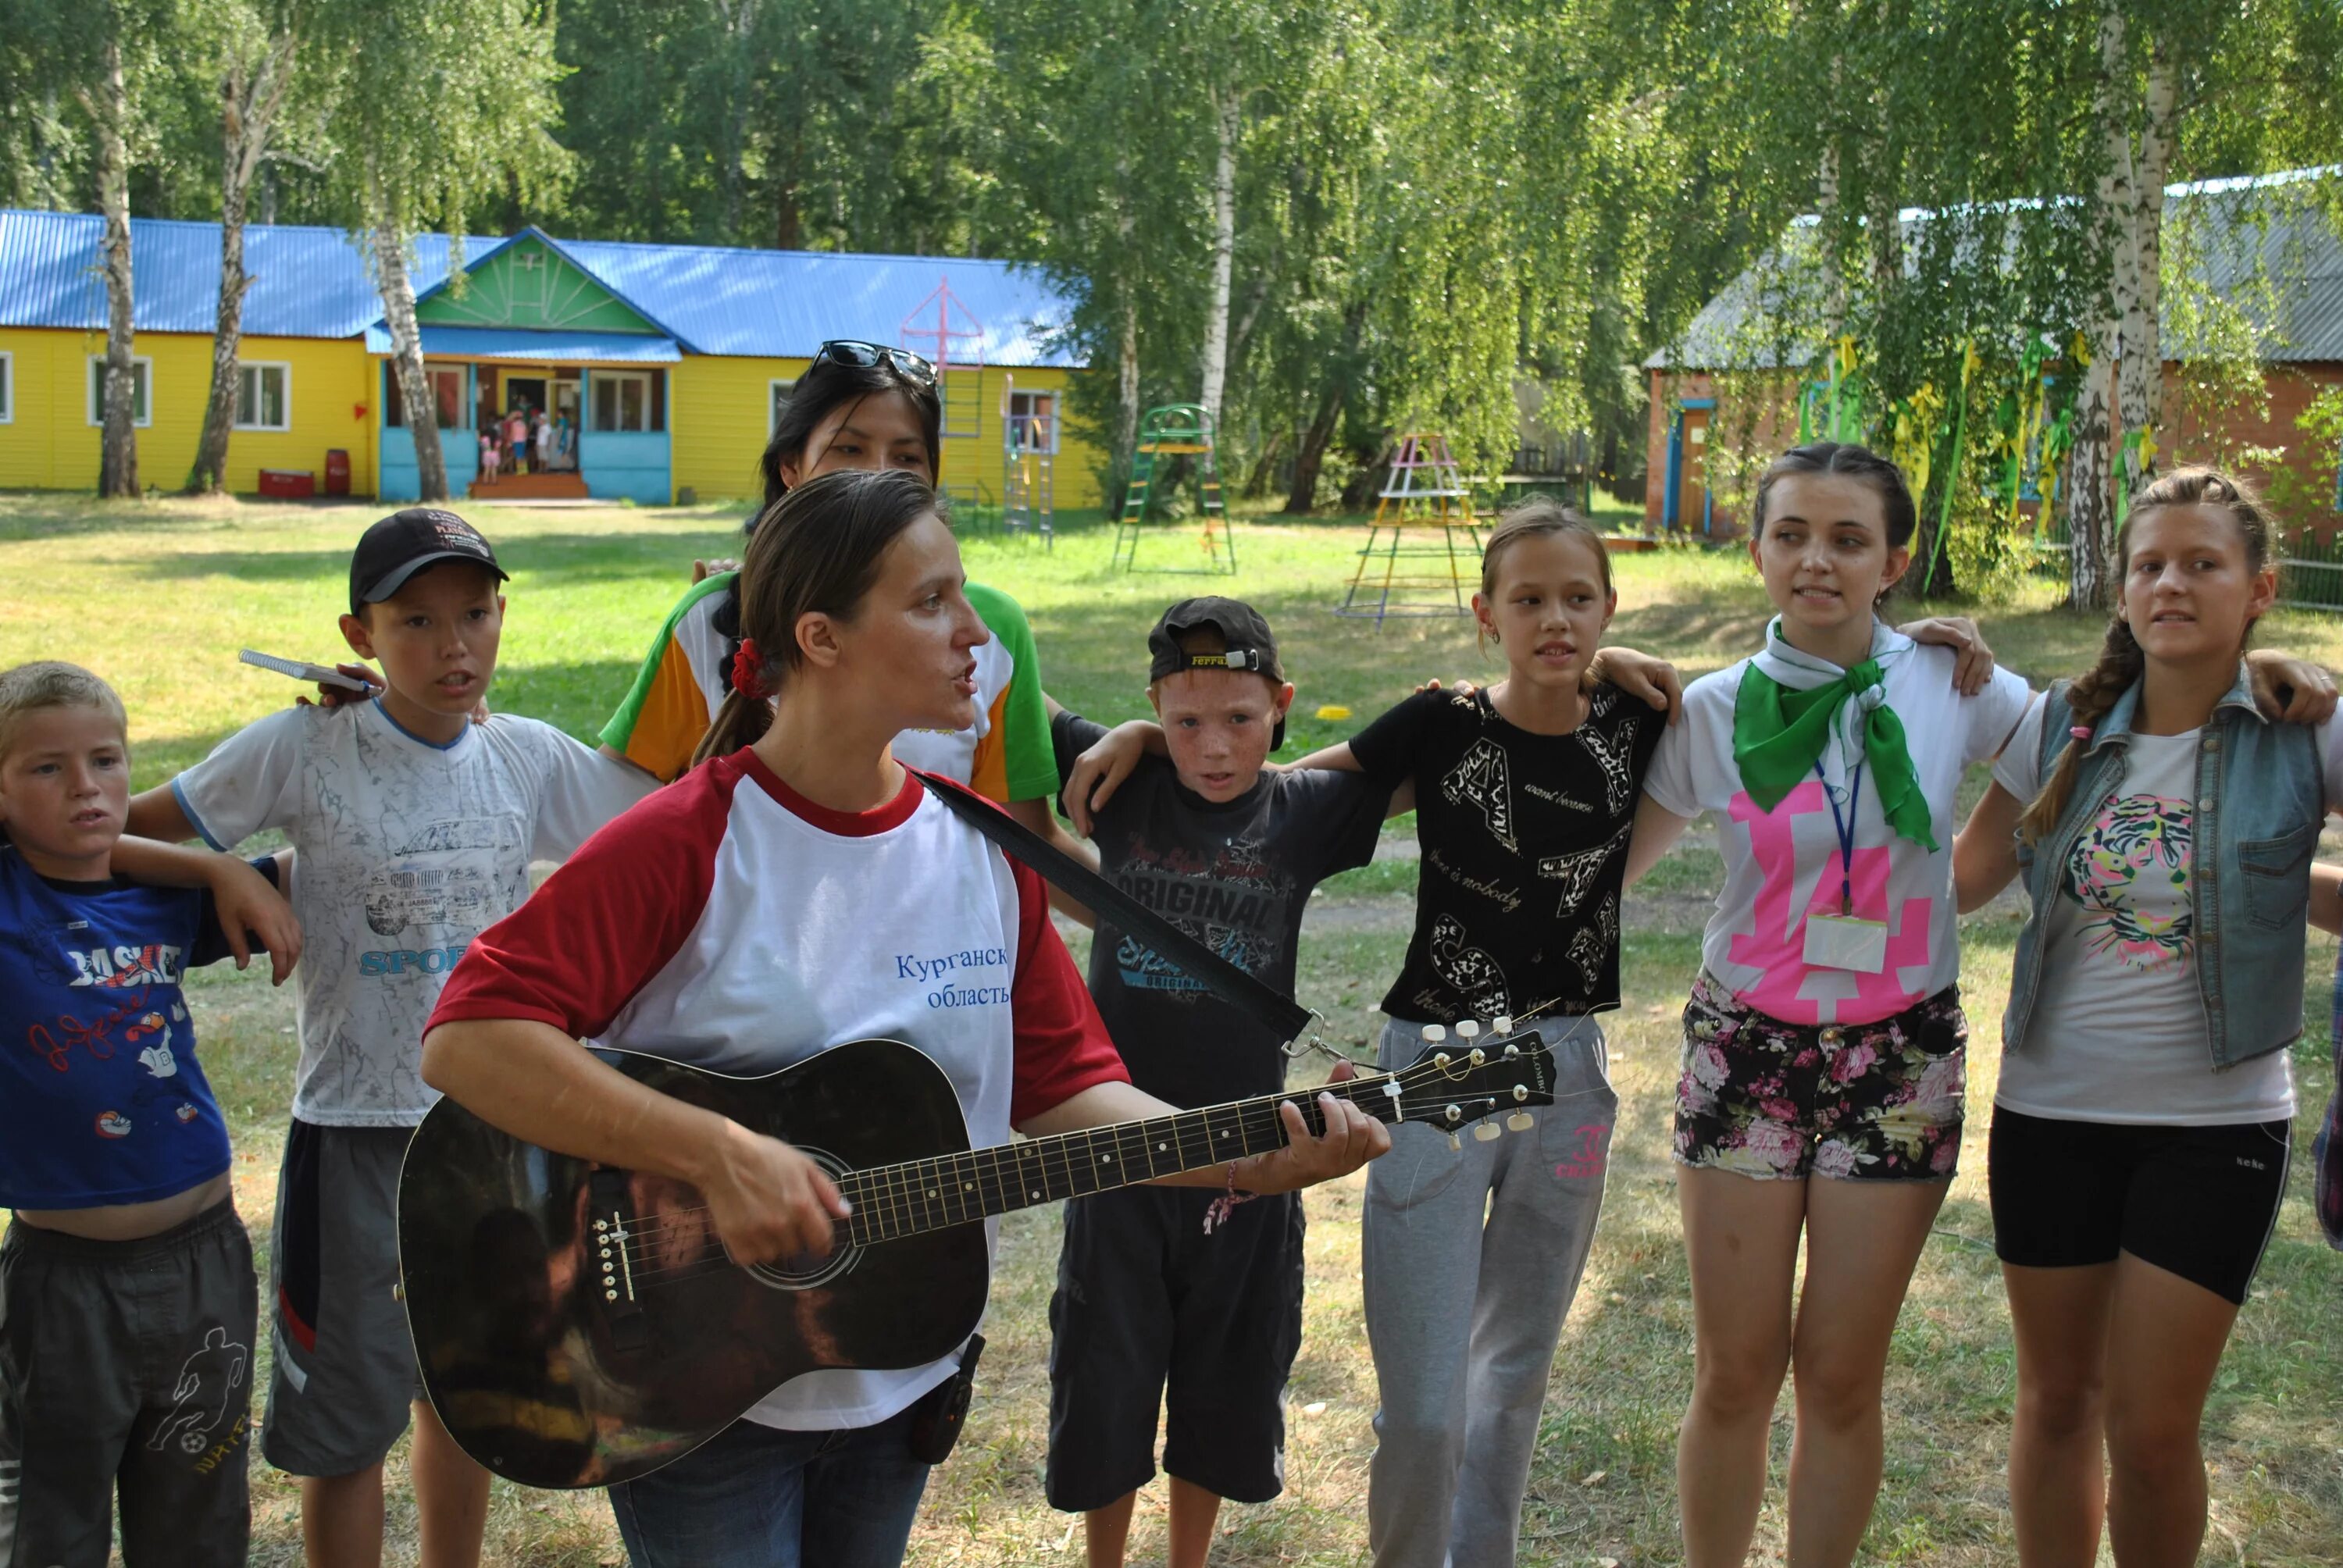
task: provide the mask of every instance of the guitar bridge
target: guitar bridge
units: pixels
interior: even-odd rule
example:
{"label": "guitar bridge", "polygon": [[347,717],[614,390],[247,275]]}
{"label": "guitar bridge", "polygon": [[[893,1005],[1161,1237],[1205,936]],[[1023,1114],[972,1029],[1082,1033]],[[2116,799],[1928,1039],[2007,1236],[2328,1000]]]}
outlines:
{"label": "guitar bridge", "polygon": [[631,1264],[639,1254],[634,1245],[639,1234],[632,1224],[628,1174],[621,1170],[597,1170],[588,1180],[588,1207],[592,1217],[589,1241],[594,1251],[595,1278],[614,1345],[622,1352],[644,1349],[649,1342],[649,1323],[639,1300]]}

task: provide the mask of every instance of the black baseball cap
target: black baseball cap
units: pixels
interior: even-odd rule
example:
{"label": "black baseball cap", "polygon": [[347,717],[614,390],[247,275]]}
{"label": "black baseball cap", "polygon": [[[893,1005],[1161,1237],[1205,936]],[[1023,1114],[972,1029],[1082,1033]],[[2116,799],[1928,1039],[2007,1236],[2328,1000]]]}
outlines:
{"label": "black baseball cap", "polygon": [[390,598],[420,570],[445,560],[465,560],[486,568],[502,582],[509,576],[500,568],[488,541],[472,525],[450,511],[435,508],[409,508],[371,524],[358,542],[352,557],[349,585],[352,614],[358,614],[364,605]]}
{"label": "black baseball cap", "polygon": [[[1186,668],[1224,669],[1259,673],[1276,685],[1284,685],[1285,678],[1270,626],[1256,609],[1242,601],[1215,595],[1182,600],[1168,608],[1149,634],[1151,683]],[[1218,631],[1223,645],[1223,651],[1187,652],[1178,645],[1181,634],[1206,628]],[[1283,745],[1285,727],[1281,716],[1272,744],[1272,751]]]}

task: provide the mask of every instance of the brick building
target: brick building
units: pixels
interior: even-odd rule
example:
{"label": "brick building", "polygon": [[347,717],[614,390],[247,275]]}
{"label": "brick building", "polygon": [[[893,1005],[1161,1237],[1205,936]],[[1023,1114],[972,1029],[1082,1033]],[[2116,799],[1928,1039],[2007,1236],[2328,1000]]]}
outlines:
{"label": "brick building", "polygon": [[[2323,389],[2343,383],[2343,245],[2310,192],[2313,170],[2169,187],[2166,196],[2167,259],[2193,272],[2190,286],[2163,292],[2167,428],[2159,434],[2159,465],[2227,459],[2258,475],[2286,523],[2343,526],[2343,454],[2304,435],[2296,420]],[[1762,264],[1743,273],[1698,313],[1678,344],[1650,356],[1645,528],[1727,537],[1739,529],[1750,481],[1765,457],[1795,441],[1795,363],[1752,343],[1767,268]],[[2260,396],[2222,398],[2195,388],[2207,366],[2192,366],[2186,327],[2175,306],[2193,295],[2235,305],[2254,332],[2261,375]],[[1733,386],[1768,385],[1769,407],[1735,406]],[[2239,457],[2254,447],[2279,454],[2273,462]],[[2091,370],[2112,377],[2112,364]]]}

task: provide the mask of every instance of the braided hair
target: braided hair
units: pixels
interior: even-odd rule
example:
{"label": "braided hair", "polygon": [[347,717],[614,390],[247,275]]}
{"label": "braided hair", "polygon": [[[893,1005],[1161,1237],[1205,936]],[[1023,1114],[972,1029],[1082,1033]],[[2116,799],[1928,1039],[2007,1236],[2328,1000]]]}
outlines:
{"label": "braided hair", "polygon": [[[2097,663],[2072,682],[2067,692],[2070,728],[2085,733],[2070,736],[2037,794],[2019,819],[2018,837],[2024,844],[2036,845],[2052,830],[2070,801],[2088,738],[2123,694],[2140,679],[2147,665],[2144,653],[2120,608],[2108,624]],[[2157,478],[2137,493],[2116,542],[2116,579],[2119,587],[2127,574],[2132,529],[2147,512],[2167,506],[2207,505],[2223,509],[2239,530],[2249,570],[2259,573],[2270,559],[2276,530],[2272,518],[2257,494],[2238,477],[2211,467],[2190,466]]]}

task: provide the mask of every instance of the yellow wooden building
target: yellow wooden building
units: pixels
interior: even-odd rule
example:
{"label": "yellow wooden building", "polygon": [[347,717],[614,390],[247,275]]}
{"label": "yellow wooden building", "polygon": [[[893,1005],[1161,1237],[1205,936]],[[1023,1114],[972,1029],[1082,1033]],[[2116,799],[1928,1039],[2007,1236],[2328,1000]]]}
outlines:
{"label": "yellow wooden building", "polygon": [[[1060,508],[1097,507],[1101,457],[1063,418],[1067,386],[1082,366],[1061,344],[1069,303],[1035,271],[1001,262],[559,240],[531,227],[507,238],[419,239],[413,262],[427,370],[452,488],[462,495],[479,476],[479,433],[516,408],[563,417],[573,434],[568,456],[537,489],[655,504],[754,498],[759,455],[789,388],[823,340],[844,337],[909,347],[941,363],[946,418],[941,483],[960,500],[996,505],[1015,476],[1046,455]],[[308,476],[322,495],[338,452],[350,493],[396,501],[417,494],[417,462],[366,257],[343,230],[255,225],[246,230],[247,293],[239,357],[239,407],[226,474],[231,491],[258,491],[263,470]],[[94,489],[97,474],[106,305],[96,216],[0,210],[0,487]],[[152,487],[178,488],[194,462],[210,374],[220,255],[216,224],[134,219],[136,405],[141,477]]]}

